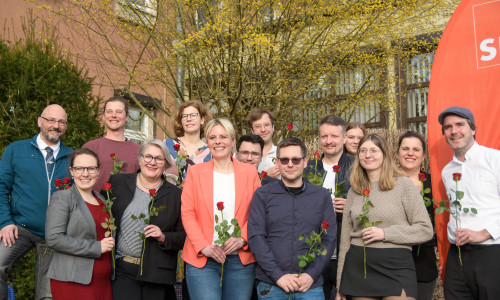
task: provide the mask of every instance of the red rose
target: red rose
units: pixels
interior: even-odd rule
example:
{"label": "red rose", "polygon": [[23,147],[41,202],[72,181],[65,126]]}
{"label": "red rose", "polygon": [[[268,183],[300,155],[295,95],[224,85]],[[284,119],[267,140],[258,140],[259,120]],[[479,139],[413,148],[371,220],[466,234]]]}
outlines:
{"label": "red rose", "polygon": [[68,185],[64,188],[67,189],[71,188],[72,187]]}
{"label": "red rose", "polygon": [[320,159],[320,154],[317,152],[315,152],[314,155],[314,159]]}
{"label": "red rose", "polygon": [[105,183],[102,188],[102,189],[107,191],[111,190],[112,186],[112,184],[110,183]]}
{"label": "red rose", "polygon": [[217,202],[217,209],[221,211],[225,208],[224,207],[223,202]]}
{"label": "red rose", "polygon": [[176,144],[173,146],[174,150],[178,152],[180,149],[180,144]]}
{"label": "red rose", "polygon": [[338,165],[334,165],[333,167],[333,171],[336,173],[340,171],[340,166]]}
{"label": "red rose", "polygon": [[287,129],[290,130],[294,129],[293,128],[293,124],[292,123],[288,123],[287,125]]}
{"label": "red rose", "polygon": [[116,158],[116,157],[115,153],[111,153],[110,156],[114,161]]}
{"label": "red rose", "polygon": [[423,173],[419,173],[418,176],[420,181],[423,181],[421,182],[425,181],[425,174]]}
{"label": "red rose", "polygon": [[155,196],[157,190],[155,189],[151,189],[149,190],[150,196],[154,197],[152,196]]}
{"label": "red rose", "polygon": [[324,221],[321,226],[322,228],[322,229],[326,230],[329,226],[329,223],[326,221]]}
{"label": "red rose", "polygon": [[455,181],[459,181],[461,178],[461,173],[453,173],[453,180]]}
{"label": "red rose", "polygon": [[71,179],[69,177],[65,177],[63,181],[63,183],[67,185],[68,184],[69,184]]}
{"label": "red rose", "polygon": [[370,190],[368,189],[364,189],[363,192],[363,196],[368,197],[370,194]]}
{"label": "red rose", "polygon": [[261,178],[263,179],[267,177],[267,172],[266,171],[262,171],[260,175]]}
{"label": "red rose", "polygon": [[61,179],[56,179],[54,183],[55,186],[59,188],[60,187],[64,184],[63,183]]}

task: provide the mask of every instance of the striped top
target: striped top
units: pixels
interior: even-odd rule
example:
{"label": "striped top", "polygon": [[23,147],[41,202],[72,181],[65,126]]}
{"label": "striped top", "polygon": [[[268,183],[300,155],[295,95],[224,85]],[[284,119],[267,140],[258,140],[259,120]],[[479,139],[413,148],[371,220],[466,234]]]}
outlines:
{"label": "striped top", "polygon": [[118,239],[116,258],[119,258],[124,256],[141,257],[143,241],[137,232],[144,233],[144,229],[146,225],[143,220],[138,219],[134,220],[130,217],[134,214],[137,218],[143,212],[147,219],[149,216],[149,205],[151,201],[151,196],[138,187],[137,186],[132,200],[125,210],[121,220],[121,227]]}

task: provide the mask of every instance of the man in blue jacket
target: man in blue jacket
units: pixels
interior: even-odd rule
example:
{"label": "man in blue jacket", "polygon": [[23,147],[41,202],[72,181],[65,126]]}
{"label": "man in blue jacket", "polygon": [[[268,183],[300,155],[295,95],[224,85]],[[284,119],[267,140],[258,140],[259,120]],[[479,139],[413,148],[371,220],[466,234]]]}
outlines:
{"label": "man in blue jacket", "polygon": [[[327,190],[322,187],[313,185],[303,180],[302,175],[307,164],[306,147],[300,139],[291,137],[281,141],[277,148],[277,163],[282,180],[272,182],[257,189],[253,197],[249,214],[248,229],[248,241],[257,262],[256,273],[258,298],[266,297],[273,299],[288,299],[288,293],[294,293],[294,299],[324,300],[322,271],[328,263],[336,245],[336,223],[330,195]],[[330,225],[326,233],[322,234],[322,243],[327,250],[325,255],[318,255],[302,269],[299,265],[298,255],[304,255],[310,250],[304,239],[300,240],[299,236],[304,235],[308,238],[312,231],[320,234],[324,220]]]}
{"label": "man in blue jacket", "polygon": [[37,251],[37,261],[35,283],[35,299],[51,299],[50,282],[46,275],[50,261],[50,253],[45,244],[45,227],[46,211],[51,195],[56,191],[55,180],[70,176],[69,169],[69,155],[72,150],[59,141],[66,131],[68,125],[66,112],[61,106],[53,104],[46,107],[38,119],[40,133],[32,139],[17,141],[7,146],[0,160],[0,300],[7,300],[7,277],[15,261],[26,254],[31,248],[36,247]]}
{"label": "man in blue jacket", "polygon": [[[346,201],[346,196],[350,188],[350,181],[351,167],[354,161],[354,157],[348,155],[343,151],[346,132],[346,124],[343,119],[335,115],[330,115],[325,117],[320,121],[319,128],[319,141],[323,152],[320,159],[310,160],[305,173],[307,177],[313,174],[320,178],[323,178],[322,185],[323,187],[331,190],[333,195],[336,188],[336,183],[343,183],[343,190],[339,190],[339,197],[332,196],[334,209],[336,213],[337,228],[337,250],[340,244],[340,239],[343,211]],[[326,299],[333,299],[336,295],[337,255],[336,250],[323,273],[324,283],[323,288]],[[334,171],[334,166],[338,166],[336,171]]]}

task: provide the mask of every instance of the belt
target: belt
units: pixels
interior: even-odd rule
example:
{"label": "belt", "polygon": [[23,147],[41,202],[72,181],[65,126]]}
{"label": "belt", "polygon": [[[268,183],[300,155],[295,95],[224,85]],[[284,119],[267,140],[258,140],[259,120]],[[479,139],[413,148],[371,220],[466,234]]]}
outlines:
{"label": "belt", "polygon": [[[488,245],[476,244],[472,244],[466,243],[468,244],[461,245],[460,248],[461,250],[466,251],[471,251],[486,248],[495,245]],[[458,246],[454,244],[449,245],[456,248],[458,248]]]}
{"label": "belt", "polygon": [[139,265],[140,265],[141,259],[139,258],[128,256],[123,256],[122,259],[123,261],[134,264]]}

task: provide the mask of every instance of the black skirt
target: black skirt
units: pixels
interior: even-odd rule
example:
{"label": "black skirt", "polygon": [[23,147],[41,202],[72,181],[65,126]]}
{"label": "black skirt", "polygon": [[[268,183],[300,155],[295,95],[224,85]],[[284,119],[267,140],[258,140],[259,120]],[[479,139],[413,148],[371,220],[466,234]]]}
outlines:
{"label": "black skirt", "polygon": [[351,296],[362,297],[373,297],[400,296],[403,289],[408,297],[417,298],[417,282],[415,269],[411,251],[409,249],[395,248],[374,248],[366,247],[366,277],[365,279],[364,265],[363,247],[351,245],[349,250],[346,255],[341,280],[340,293]]}

